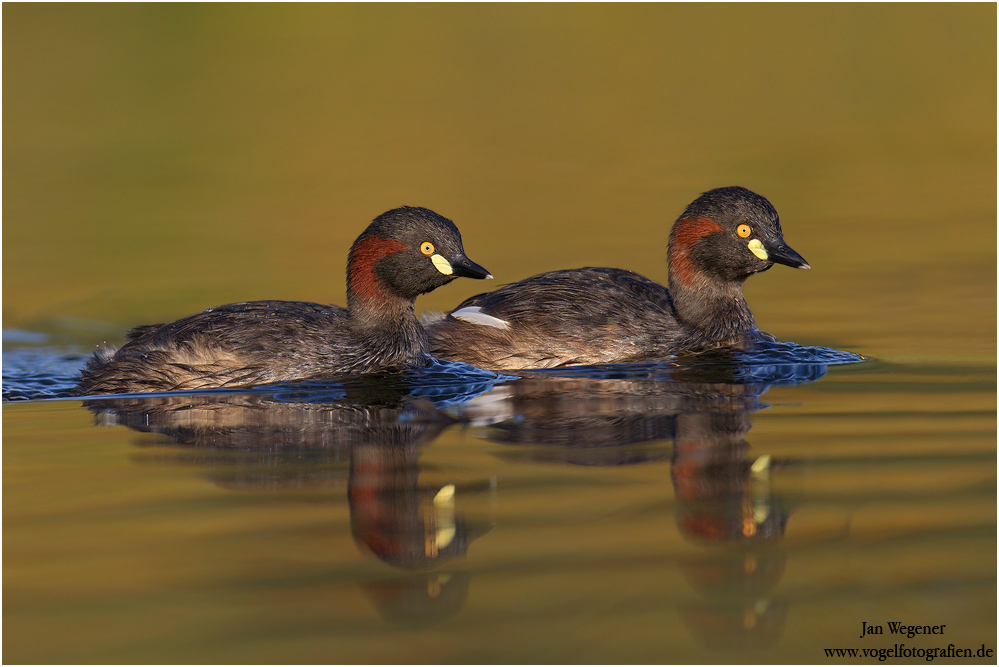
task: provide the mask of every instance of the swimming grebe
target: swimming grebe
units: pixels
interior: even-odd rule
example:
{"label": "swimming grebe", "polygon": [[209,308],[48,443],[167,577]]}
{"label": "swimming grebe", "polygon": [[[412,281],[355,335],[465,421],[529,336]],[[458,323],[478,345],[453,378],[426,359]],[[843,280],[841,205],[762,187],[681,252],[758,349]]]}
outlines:
{"label": "swimming grebe", "polygon": [[414,299],[461,276],[481,279],[493,276],[465,256],[459,231],[453,222],[426,208],[402,206],[377,217],[354,242],[349,254],[347,268],[347,308],[294,301],[261,301],[223,305],[170,323],[134,328],[125,346],[101,350],[91,357],[83,371],[79,387],[85,395],[247,386],[284,381],[400,370],[421,359],[427,350],[427,335],[414,314]]}
{"label": "swimming grebe", "polygon": [[740,186],[708,190],[691,203],[675,223],[670,234],[667,255],[669,289],[629,270],[592,267],[543,273],[468,299],[448,314],[424,319],[430,338],[430,353],[442,359],[467,362],[486,369],[503,370],[559,367],[567,365],[623,362],[657,358],[734,342],[742,335],[757,328],[742,292],[742,283],[752,274],[768,270],[775,263],[807,269],[809,264],[784,242],[777,212],[767,199]]}

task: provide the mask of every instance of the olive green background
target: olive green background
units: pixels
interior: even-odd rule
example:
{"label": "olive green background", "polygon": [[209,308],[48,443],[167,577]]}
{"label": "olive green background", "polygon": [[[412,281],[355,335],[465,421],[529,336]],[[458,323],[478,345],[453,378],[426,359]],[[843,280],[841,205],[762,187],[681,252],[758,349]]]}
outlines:
{"label": "olive green background", "polygon": [[[759,325],[788,341],[841,344],[877,356],[941,354],[995,357],[996,123],[995,7],[989,4],[735,5],[504,5],[22,5],[4,6],[4,327],[68,329],[92,342],[119,336],[122,327],[169,319],[225,302],[271,298],[343,303],[345,250],[373,216],[399,205],[424,205],[457,221],[469,255],[506,283],[546,270],[587,265],[621,266],[665,281],[665,243],[671,222],[699,192],[738,183],[768,196],[782,215],[787,241],[815,267],[810,273],[777,268],[746,286]],[[482,283],[460,281],[422,298],[417,307],[443,309],[482,289]]]}

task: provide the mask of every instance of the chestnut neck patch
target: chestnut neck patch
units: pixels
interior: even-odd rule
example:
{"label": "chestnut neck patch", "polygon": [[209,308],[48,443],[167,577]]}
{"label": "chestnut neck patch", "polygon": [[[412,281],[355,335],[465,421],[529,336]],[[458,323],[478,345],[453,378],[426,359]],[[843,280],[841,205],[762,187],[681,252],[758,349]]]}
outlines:
{"label": "chestnut neck patch", "polygon": [[365,300],[383,299],[387,296],[374,271],[375,264],[381,259],[389,255],[408,249],[406,245],[399,241],[371,235],[356,243],[352,249],[349,257],[348,288],[353,294]]}
{"label": "chestnut neck patch", "polygon": [[693,262],[690,251],[695,244],[706,236],[723,231],[722,226],[710,218],[703,217],[680,220],[675,226],[671,234],[668,255],[668,261],[670,280],[687,287],[691,287],[695,284],[698,271]]}

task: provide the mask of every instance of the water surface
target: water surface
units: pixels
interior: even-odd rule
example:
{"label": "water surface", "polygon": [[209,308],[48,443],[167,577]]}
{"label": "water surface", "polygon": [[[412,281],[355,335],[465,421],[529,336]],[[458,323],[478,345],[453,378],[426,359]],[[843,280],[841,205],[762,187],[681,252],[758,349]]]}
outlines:
{"label": "water surface", "polygon": [[[27,643],[7,655],[46,661],[226,660],[276,662],[680,661],[825,662],[821,648],[891,648],[892,637],[858,640],[860,621],[915,617],[953,627],[948,643],[986,642],[994,625],[994,369],[987,367],[893,365],[875,361],[831,366],[814,360],[858,361],[846,353],[778,345],[749,359],[577,368],[512,377],[444,364],[394,380],[293,384],[253,390],[21,402],[5,404],[5,627]],[[65,630],[60,643],[45,642],[52,621]]]}

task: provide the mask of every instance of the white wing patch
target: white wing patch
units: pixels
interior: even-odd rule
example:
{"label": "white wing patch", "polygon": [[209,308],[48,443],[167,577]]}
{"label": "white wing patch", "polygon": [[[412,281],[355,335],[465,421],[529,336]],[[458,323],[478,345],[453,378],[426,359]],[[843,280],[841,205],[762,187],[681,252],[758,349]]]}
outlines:
{"label": "white wing patch", "polygon": [[460,309],[452,312],[451,316],[462,321],[477,325],[488,326],[503,330],[507,330],[511,327],[508,322],[482,312],[481,307],[473,306]]}

